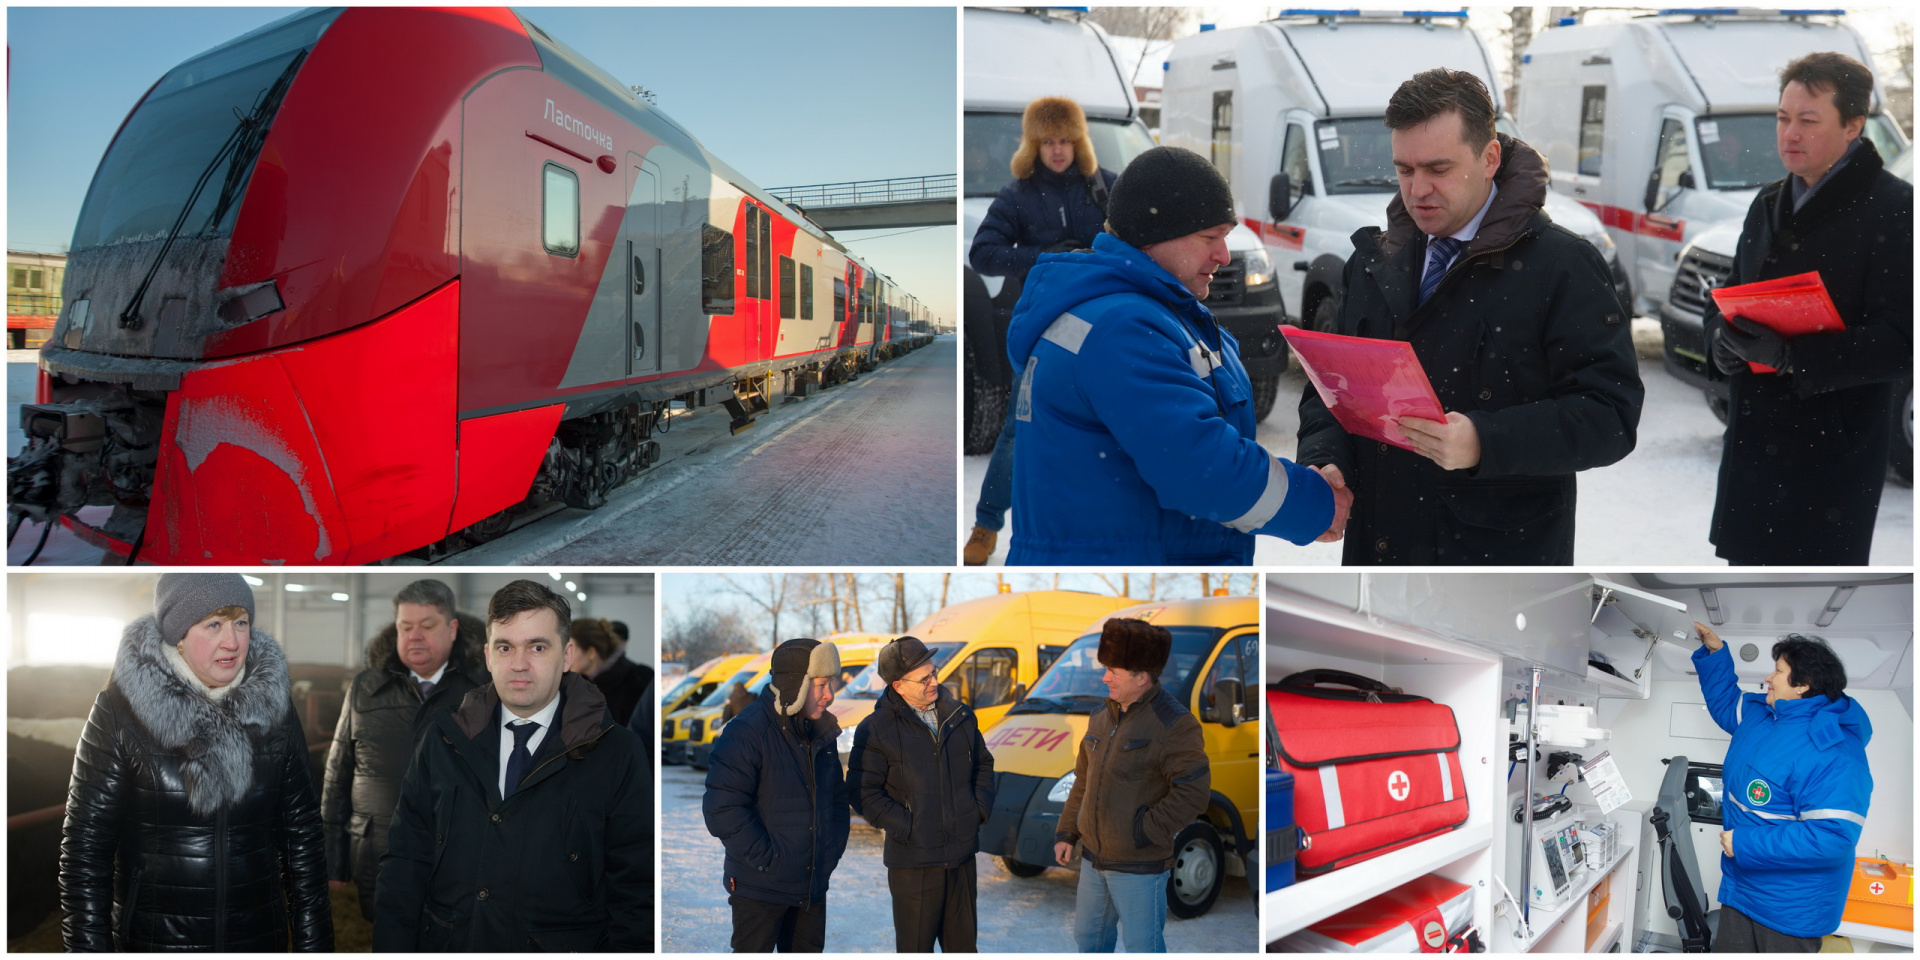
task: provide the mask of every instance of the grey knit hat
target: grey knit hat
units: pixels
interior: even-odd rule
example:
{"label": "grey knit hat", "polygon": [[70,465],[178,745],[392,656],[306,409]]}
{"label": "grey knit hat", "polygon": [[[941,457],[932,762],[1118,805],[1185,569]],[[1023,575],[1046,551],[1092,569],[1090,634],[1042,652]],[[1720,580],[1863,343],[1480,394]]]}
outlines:
{"label": "grey knit hat", "polygon": [[229,573],[168,573],[160,575],[154,591],[154,614],[160,627],[163,641],[176,646],[197,622],[212,612],[230,606],[244,607],[251,621],[255,611],[254,592],[241,575]]}
{"label": "grey knit hat", "polygon": [[1231,189],[1223,176],[1206,158],[1184,148],[1160,146],[1141,153],[1124,169],[1112,187],[1108,208],[1108,229],[1120,239],[1137,248],[1236,222]]}

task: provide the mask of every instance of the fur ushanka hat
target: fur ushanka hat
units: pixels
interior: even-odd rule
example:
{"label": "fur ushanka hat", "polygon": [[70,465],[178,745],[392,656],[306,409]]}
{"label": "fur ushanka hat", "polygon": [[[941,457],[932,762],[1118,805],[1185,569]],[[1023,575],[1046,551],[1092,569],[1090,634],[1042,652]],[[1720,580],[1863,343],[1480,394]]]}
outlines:
{"label": "fur ushanka hat", "polygon": [[771,683],[776,693],[776,703],[782,715],[792,716],[800,713],[804,704],[803,691],[814,677],[835,677],[841,672],[837,645],[808,638],[786,640],[774,650],[770,662]]}
{"label": "fur ushanka hat", "polygon": [[1041,141],[1049,137],[1074,140],[1075,163],[1081,176],[1093,176],[1099,168],[1088,131],[1088,126],[1082,108],[1073,100],[1057,97],[1041,97],[1030,102],[1025,109],[1022,120],[1022,141],[1012,158],[1010,168],[1014,179],[1026,179],[1035,172]]}
{"label": "fur ushanka hat", "polygon": [[1171,634],[1167,629],[1139,619],[1111,618],[1103,626],[1097,653],[1097,662],[1108,668],[1148,673],[1157,678],[1170,658]]}

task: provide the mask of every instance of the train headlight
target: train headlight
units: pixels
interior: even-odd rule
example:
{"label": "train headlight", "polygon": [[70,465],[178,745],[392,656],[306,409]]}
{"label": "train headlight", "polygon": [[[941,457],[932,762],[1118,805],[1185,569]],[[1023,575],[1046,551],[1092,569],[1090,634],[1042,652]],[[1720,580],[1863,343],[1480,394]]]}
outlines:
{"label": "train headlight", "polygon": [[1274,273],[1270,257],[1264,248],[1255,248],[1244,256],[1245,267],[1244,278],[1245,286],[1250,289],[1265,286],[1274,282]]}
{"label": "train headlight", "polygon": [[1077,771],[1070,771],[1056,782],[1047,795],[1047,801],[1063,803],[1068,799],[1077,778]]}

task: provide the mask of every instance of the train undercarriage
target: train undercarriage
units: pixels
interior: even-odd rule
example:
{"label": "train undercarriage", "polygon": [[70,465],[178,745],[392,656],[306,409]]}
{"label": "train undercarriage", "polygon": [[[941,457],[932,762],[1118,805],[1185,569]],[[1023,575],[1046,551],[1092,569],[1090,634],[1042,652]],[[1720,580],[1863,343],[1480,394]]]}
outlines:
{"label": "train undercarriage", "polygon": [[[20,417],[27,444],[8,464],[8,543],[29,520],[40,527],[39,546],[56,523],[65,521],[82,539],[107,550],[107,564],[137,561],[151,504],[168,393],[117,382],[63,383],[58,389],[59,402],[23,404]],[[719,385],[660,400],[621,402],[561,421],[524,499],[433,543],[389,559],[440,560],[499,537],[563,508],[598,509],[619,488],[659,461],[660,447],[653,434],[669,432],[683,412],[718,403],[728,411],[730,432],[737,434],[754,426],[754,415],[769,409],[777,390],[792,400],[855,379],[884,361],[919,347],[932,338],[918,337],[869,350],[849,351],[781,370],[751,373]],[[111,506],[107,521],[96,526],[78,518],[79,510],[94,506]],[[26,563],[38,557],[38,545]]]}

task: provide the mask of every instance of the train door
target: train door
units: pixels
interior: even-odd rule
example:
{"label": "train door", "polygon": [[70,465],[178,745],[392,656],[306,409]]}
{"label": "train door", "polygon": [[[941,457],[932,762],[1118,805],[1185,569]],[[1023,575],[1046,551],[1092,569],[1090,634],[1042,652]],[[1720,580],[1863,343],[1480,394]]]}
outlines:
{"label": "train door", "polygon": [[756,361],[769,359],[773,354],[776,333],[773,305],[771,215],[749,198],[745,203],[744,234],[746,290],[741,312],[744,316],[746,336],[756,351],[752,359]]}
{"label": "train door", "polygon": [[636,154],[628,154],[629,185],[625,252],[627,315],[627,377],[643,376],[661,372],[663,347],[661,324],[661,252],[658,228],[659,204],[657,177]]}

